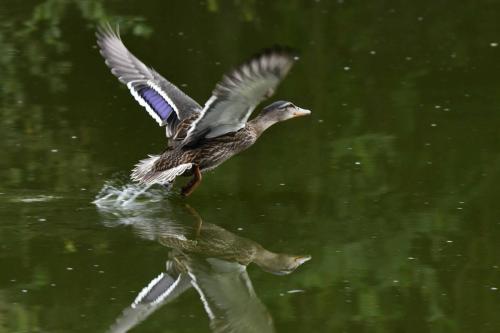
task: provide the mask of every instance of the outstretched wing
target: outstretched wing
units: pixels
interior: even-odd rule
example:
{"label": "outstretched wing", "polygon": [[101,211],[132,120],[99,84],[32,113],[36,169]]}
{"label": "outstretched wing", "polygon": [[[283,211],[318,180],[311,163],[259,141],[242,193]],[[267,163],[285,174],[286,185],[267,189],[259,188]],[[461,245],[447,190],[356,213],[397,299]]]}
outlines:
{"label": "outstretched wing", "polygon": [[118,33],[113,30],[109,25],[98,28],[97,34],[97,43],[100,49],[100,52],[111,71],[122,83],[126,84],[134,98],[139,102],[156,121],[161,126],[166,126],[167,137],[171,137],[175,134],[177,125],[183,120],[201,111],[201,106],[175,86],[151,68],[149,68],[131,53],[124,45]]}
{"label": "outstretched wing", "polygon": [[253,111],[260,102],[271,96],[279,83],[286,75],[297,58],[290,50],[275,48],[263,52],[252,58],[250,60],[224,76],[214,89],[211,97],[206,103],[201,115],[193,124],[187,133],[184,143],[188,144],[202,137],[211,138],[239,130],[244,127],[246,122]]}
{"label": "outstretched wing", "polygon": [[215,258],[205,258],[191,256],[188,268],[188,273],[192,279],[191,283],[198,293],[210,320],[210,327],[215,332],[251,332],[268,333],[275,332],[274,327],[270,313],[258,297],[254,289],[245,267],[238,263]]}
{"label": "outstretched wing", "polygon": [[181,273],[176,277],[172,276],[168,273],[162,273],[150,282],[139,294],[133,303],[128,308],[127,307],[111,326],[107,332],[112,333],[122,333],[127,332],[146,319],[162,306],[173,301],[191,287],[191,279],[187,274]]}

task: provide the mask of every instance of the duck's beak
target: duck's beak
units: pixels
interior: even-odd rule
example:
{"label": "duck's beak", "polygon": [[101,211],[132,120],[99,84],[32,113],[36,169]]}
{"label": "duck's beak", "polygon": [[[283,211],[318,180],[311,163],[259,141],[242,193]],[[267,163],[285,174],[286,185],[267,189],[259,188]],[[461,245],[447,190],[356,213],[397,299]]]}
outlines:
{"label": "duck's beak", "polygon": [[310,114],[312,112],[309,110],[298,107],[297,106],[293,112],[293,116],[295,117],[306,116]]}
{"label": "duck's beak", "polygon": [[295,259],[295,261],[299,264],[296,266],[299,266],[308,261],[311,260],[312,257],[309,255],[305,255],[303,256],[297,256]]}

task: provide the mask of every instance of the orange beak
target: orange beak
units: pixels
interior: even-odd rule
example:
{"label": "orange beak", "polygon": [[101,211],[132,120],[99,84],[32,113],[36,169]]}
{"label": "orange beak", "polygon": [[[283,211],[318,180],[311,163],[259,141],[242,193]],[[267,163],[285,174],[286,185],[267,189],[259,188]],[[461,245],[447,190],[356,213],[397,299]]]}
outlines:
{"label": "orange beak", "polygon": [[296,107],[296,108],[293,113],[294,118],[295,117],[306,116],[312,113],[310,112],[312,111],[305,109],[301,109],[303,108]]}
{"label": "orange beak", "polygon": [[306,255],[302,256],[297,256],[295,259],[295,260],[299,265],[299,266],[308,261],[311,260],[312,257],[309,255]]}

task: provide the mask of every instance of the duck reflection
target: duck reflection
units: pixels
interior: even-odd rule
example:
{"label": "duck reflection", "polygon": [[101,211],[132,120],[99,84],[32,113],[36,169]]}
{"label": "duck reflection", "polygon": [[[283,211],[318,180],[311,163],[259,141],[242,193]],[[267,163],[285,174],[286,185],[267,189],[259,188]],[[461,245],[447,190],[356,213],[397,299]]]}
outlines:
{"label": "duck reflection", "polygon": [[166,263],[165,271],[152,280],[138,295],[134,301],[122,314],[111,327],[109,332],[126,332],[145,319],[160,307],[172,301],[192,287],[198,294],[210,321],[210,328],[215,332],[274,332],[272,317],[253,289],[252,283],[246,270],[247,265],[254,263],[265,271],[279,275],[289,274],[312,257],[270,252],[255,241],[239,236],[217,225],[203,222],[201,218],[190,206],[189,209],[196,219],[195,226],[189,227],[174,226],[156,236],[159,242],[170,249]]}

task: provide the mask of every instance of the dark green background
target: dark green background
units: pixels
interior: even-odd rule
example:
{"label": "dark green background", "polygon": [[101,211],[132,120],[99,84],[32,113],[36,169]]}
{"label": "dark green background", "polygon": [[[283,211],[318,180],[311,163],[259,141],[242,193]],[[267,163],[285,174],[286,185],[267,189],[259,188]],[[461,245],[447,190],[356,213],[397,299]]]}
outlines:
{"label": "dark green background", "polygon": [[[0,5],[0,332],[104,332],[144,285],[163,270],[168,251],[139,228],[123,224],[145,223],[150,230],[167,217],[179,223],[193,222],[183,208],[185,200],[206,220],[255,241],[274,251],[311,254],[313,259],[290,276],[273,276],[252,265],[248,270],[259,298],[270,310],[278,332],[500,332],[500,173],[500,110],[498,99],[500,92],[500,3],[496,1],[262,1],[252,0],[216,1],[2,1]],[[107,20],[119,23],[125,44],[139,57],[203,104],[222,73],[258,50],[277,43],[293,46],[302,56],[275,96],[312,110],[312,116],[280,124],[267,131],[255,146],[205,176],[201,187],[187,201],[174,194],[149,204],[130,211],[100,212],[92,202],[105,184],[125,178],[136,161],[165,147],[164,134],[110,73],[95,47],[94,26]],[[208,320],[197,295],[192,289],[173,303],[160,309],[133,332],[208,332]],[[298,288],[304,293],[287,294]]]}

